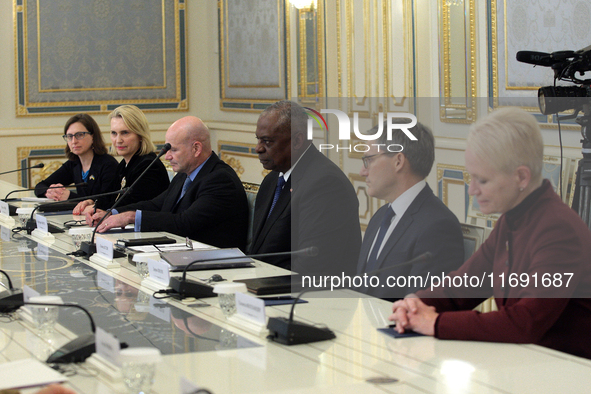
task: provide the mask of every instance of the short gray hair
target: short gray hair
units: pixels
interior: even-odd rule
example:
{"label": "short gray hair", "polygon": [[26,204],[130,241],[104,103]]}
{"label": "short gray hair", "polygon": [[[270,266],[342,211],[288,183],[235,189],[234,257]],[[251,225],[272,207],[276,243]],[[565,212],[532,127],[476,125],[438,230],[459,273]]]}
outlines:
{"label": "short gray hair", "polygon": [[307,129],[307,122],[308,116],[304,108],[297,103],[287,100],[283,100],[276,102],[265,109],[260,116],[265,116],[272,113],[278,116],[276,128],[282,132],[294,134],[298,132],[306,133]]}
{"label": "short gray hair", "polygon": [[505,107],[492,112],[487,116],[479,120],[472,125],[467,139],[467,148],[471,150],[474,155],[489,163],[494,168],[505,173],[512,173],[517,167],[524,165],[530,169],[533,182],[542,179],[543,155],[543,141],[538,123],[534,116],[517,107]]}

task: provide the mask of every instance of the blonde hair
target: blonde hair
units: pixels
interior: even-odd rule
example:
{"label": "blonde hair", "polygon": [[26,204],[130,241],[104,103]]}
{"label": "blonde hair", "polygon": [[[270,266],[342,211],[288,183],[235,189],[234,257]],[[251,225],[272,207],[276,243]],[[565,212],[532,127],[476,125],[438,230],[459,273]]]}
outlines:
{"label": "blonde hair", "polygon": [[[145,115],[137,106],[131,105],[122,105],[113,110],[108,116],[109,121],[113,118],[118,117],[122,119],[129,131],[137,134],[140,138],[140,147],[137,154],[141,156],[155,151],[156,147],[151,140],[149,124]],[[113,154],[113,146],[111,146],[111,151]]]}
{"label": "blonde hair", "polygon": [[530,169],[532,181],[538,181],[542,179],[543,156],[543,141],[538,123],[534,116],[517,107],[507,107],[493,111],[487,116],[479,120],[472,125],[467,139],[467,148],[471,150],[474,155],[489,163],[494,168],[505,173],[512,173],[517,167],[524,165]]}

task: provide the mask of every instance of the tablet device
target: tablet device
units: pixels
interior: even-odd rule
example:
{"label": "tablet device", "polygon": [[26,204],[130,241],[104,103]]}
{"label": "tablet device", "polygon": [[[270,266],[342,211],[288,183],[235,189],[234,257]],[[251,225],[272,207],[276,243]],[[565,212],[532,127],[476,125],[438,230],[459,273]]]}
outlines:
{"label": "tablet device", "polygon": [[194,261],[200,261],[192,265],[188,270],[192,271],[218,269],[235,268],[254,267],[253,260],[247,257],[237,248],[229,248],[227,249],[200,249],[188,251],[174,251],[161,253],[162,259],[169,263],[171,267],[170,271],[176,272],[184,270],[187,265]]}

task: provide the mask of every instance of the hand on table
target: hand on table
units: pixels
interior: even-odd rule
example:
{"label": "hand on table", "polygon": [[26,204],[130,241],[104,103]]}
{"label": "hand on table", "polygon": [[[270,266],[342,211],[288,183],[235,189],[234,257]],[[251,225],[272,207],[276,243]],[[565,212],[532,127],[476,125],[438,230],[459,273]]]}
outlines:
{"label": "hand on table", "polygon": [[435,324],[438,314],[434,307],[426,305],[421,300],[413,294],[401,300],[394,302],[392,307],[393,313],[388,319],[396,323],[395,330],[399,333],[403,333],[407,330],[412,330],[420,334],[433,336]]}
{"label": "hand on table", "polygon": [[59,184],[53,184],[49,186],[52,187],[57,187],[53,189],[48,189],[45,194],[47,198],[53,199],[55,201],[64,201],[68,199],[70,194],[70,191],[66,189],[63,185],[58,183]]}
{"label": "hand on table", "polygon": [[[135,211],[128,211],[116,215],[112,215],[106,218],[100,225],[97,229],[97,232],[102,233],[107,231],[113,228],[125,228],[129,224],[135,223]],[[97,212],[97,214],[90,216],[93,221],[93,225],[96,225],[100,219],[105,215],[104,211],[100,212],[102,213]],[[97,215],[100,215],[97,220]]]}
{"label": "hand on table", "polygon": [[94,213],[94,201],[90,199],[79,202],[73,210],[73,215],[84,215],[87,213]]}

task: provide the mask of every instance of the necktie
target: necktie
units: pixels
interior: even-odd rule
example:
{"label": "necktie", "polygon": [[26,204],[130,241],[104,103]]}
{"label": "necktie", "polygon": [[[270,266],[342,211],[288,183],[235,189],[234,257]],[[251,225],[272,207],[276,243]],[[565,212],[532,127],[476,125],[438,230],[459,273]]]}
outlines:
{"label": "necktie", "polygon": [[285,183],[285,180],[283,176],[279,176],[275,192],[273,199],[272,204],[267,217],[269,217],[275,206],[277,202],[282,189]]}
{"label": "necktie", "polygon": [[377,269],[377,260],[378,252],[383,242],[386,233],[391,223],[392,219],[395,215],[395,213],[392,208],[388,208],[382,220],[378,234],[369,257],[367,261],[366,268],[365,272],[370,272]]}
{"label": "necktie", "polygon": [[179,198],[177,201],[177,203],[181,200],[184,195],[189,187],[192,181],[190,177],[188,175],[183,185],[183,187]]}

